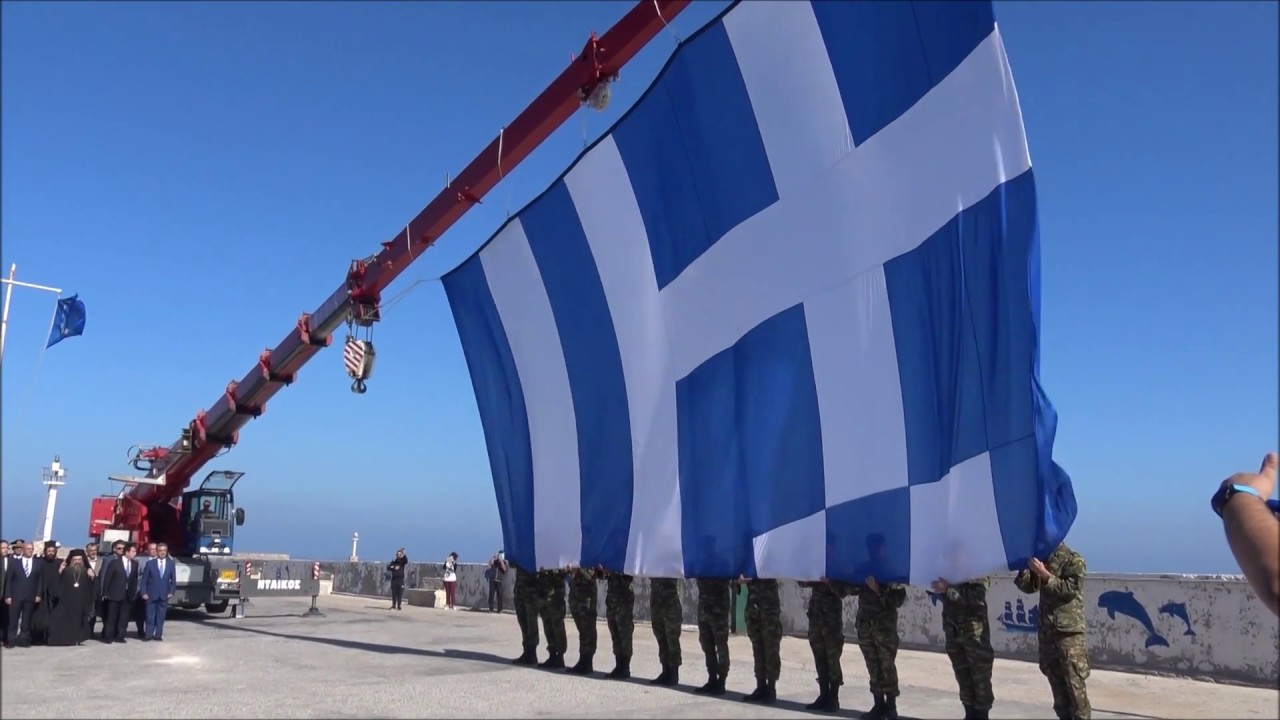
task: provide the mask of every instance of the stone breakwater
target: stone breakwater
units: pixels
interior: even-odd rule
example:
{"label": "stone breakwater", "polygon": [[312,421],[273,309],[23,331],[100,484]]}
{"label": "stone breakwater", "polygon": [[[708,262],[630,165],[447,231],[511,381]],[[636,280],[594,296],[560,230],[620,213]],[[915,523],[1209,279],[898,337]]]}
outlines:
{"label": "stone breakwater", "polygon": [[[1093,574],[1085,582],[1090,655],[1096,666],[1276,687],[1280,668],[1276,652],[1280,644],[1280,623],[1259,602],[1246,582],[1238,576],[1107,574]],[[1023,594],[1014,587],[1011,575],[993,577],[989,598],[993,645],[1001,657],[1035,660],[1037,652],[1035,620],[1038,615],[1037,596]],[[904,648],[942,650],[941,602],[922,588],[910,588],[908,600],[900,612],[899,625]],[[390,584],[384,562],[321,562],[323,572],[332,574],[333,592],[372,596],[390,596]],[[489,591],[487,567],[477,564],[461,564],[458,571],[457,605],[473,609],[487,608]],[[787,633],[799,635],[806,633],[808,592],[792,581],[781,581],[782,622]],[[407,569],[407,588],[438,588],[443,565],[436,563],[412,563]],[[697,583],[681,581],[685,624],[696,624]],[[635,580],[636,620],[648,620],[649,584],[645,578]],[[856,640],[854,617],[856,600],[845,601],[845,636]],[[503,589],[505,609],[511,612],[514,573],[508,573]],[[604,613],[604,585],[600,585],[599,609]]]}

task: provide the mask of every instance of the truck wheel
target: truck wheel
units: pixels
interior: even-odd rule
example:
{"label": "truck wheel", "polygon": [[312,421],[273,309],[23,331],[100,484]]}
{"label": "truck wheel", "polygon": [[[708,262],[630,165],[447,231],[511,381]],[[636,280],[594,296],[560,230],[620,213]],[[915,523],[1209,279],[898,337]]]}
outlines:
{"label": "truck wheel", "polygon": [[224,600],[218,603],[207,603],[205,606],[206,611],[211,614],[219,614],[225,612],[228,607],[228,600]]}

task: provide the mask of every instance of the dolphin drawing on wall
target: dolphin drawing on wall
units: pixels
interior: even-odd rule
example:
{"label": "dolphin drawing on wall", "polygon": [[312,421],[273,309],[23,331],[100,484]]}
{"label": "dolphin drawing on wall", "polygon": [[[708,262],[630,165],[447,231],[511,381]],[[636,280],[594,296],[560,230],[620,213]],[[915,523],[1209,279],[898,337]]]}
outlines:
{"label": "dolphin drawing on wall", "polygon": [[1196,636],[1191,623],[1185,604],[1177,602],[1169,602],[1160,607],[1159,614],[1164,615],[1168,615],[1182,621],[1187,626],[1183,636]]}
{"label": "dolphin drawing on wall", "polygon": [[1106,610],[1109,617],[1114,620],[1117,614],[1128,616],[1141,624],[1149,632],[1144,646],[1148,648],[1155,646],[1169,647],[1169,642],[1155,631],[1152,620],[1143,605],[1136,599],[1131,591],[1107,591],[1100,595],[1098,601],[1098,607]]}

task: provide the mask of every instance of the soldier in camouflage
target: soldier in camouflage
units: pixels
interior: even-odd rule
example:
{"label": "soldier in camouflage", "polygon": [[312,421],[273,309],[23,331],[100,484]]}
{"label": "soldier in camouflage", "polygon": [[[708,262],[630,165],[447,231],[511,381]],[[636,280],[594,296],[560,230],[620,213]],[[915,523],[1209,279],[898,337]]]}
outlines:
{"label": "soldier in camouflage", "polygon": [[537,577],[518,565],[512,564],[515,568],[514,600],[518,624],[521,632],[523,652],[519,657],[513,660],[513,664],[524,665],[537,665],[537,647],[539,642],[537,592],[536,587]]}
{"label": "soldier in camouflage", "polygon": [[708,674],[708,682],[694,692],[718,696],[725,694],[725,684],[730,666],[728,647],[730,610],[730,579],[710,578],[699,578],[697,582],[698,592],[698,619],[699,641],[705,656]]}
{"label": "soldier in camouflage", "polygon": [[683,613],[679,588],[677,580],[672,578],[651,578],[650,583],[650,601],[651,623],[658,644],[659,658],[662,670],[660,675],[649,682],[653,685],[670,686],[678,685],[681,660],[680,636],[682,629]]}
{"label": "soldier in camouflage", "polygon": [[780,649],[782,634],[781,614],[778,584],[775,579],[748,579],[741,575],[738,581],[747,585],[746,625],[753,652],[754,668],[757,688],[742,699],[747,702],[765,704],[770,704],[776,700],[776,682],[780,674]]}
{"label": "soldier in camouflage", "polygon": [[[606,616],[616,662],[615,668],[606,676],[611,679],[625,680],[630,678],[630,662],[632,655],[632,640],[634,628],[633,616],[635,599],[632,576],[617,572],[607,572],[605,576],[607,585],[606,598]],[[599,568],[599,572],[604,572],[603,568]]]}
{"label": "soldier in camouflage", "polygon": [[930,588],[941,596],[943,625],[946,651],[950,659],[958,684],[959,694],[965,713],[964,720],[986,720],[993,705],[992,673],[995,654],[992,646],[987,601],[989,578],[954,584],[939,577]]}
{"label": "soldier in camouflage", "polygon": [[847,584],[824,578],[817,582],[801,582],[799,586],[810,588],[811,592],[807,613],[808,623],[808,639],[814,658],[820,694],[814,702],[807,705],[807,709],[825,712],[836,712],[840,709],[839,700],[839,689],[843,683],[841,660],[844,643],[843,598],[851,592]]}
{"label": "soldier in camouflage", "polygon": [[570,570],[569,609],[579,635],[579,661],[568,671],[573,674],[588,675],[593,672],[593,659],[597,644],[597,591],[596,574],[592,569],[578,567]]}
{"label": "soldier in camouflage", "polygon": [[1045,563],[1032,557],[1027,568],[1019,572],[1015,578],[1015,585],[1025,593],[1039,592],[1039,666],[1051,686],[1055,714],[1062,720],[1088,720],[1092,714],[1085,683],[1090,673],[1085,634],[1084,605],[1084,580],[1086,565],[1082,556],[1062,542],[1050,555]]}
{"label": "soldier in camouflage", "polygon": [[565,575],[562,569],[542,569],[537,576],[538,611],[542,619],[544,632],[547,637],[549,657],[539,665],[545,669],[564,669],[564,655],[567,650],[567,638],[565,626]]}
{"label": "soldier in camouflage", "polygon": [[870,690],[873,696],[873,708],[863,716],[869,720],[893,720],[897,719],[896,698],[900,693],[896,665],[896,655],[899,647],[898,610],[906,601],[906,587],[898,583],[879,584],[874,573],[886,571],[887,566],[884,537],[877,533],[867,537],[867,544],[871,559],[854,574],[865,578],[864,584],[851,587],[852,594],[859,598],[855,621],[859,645],[868,668]]}

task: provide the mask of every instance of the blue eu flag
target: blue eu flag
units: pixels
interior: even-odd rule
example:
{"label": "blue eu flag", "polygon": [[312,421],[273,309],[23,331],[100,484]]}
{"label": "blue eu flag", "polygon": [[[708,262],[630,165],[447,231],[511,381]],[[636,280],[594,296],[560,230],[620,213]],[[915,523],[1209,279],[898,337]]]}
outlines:
{"label": "blue eu flag", "polygon": [[59,300],[50,336],[46,348],[50,347],[67,338],[82,335],[86,320],[86,312],[84,302],[78,299],[78,294],[70,297]]}

